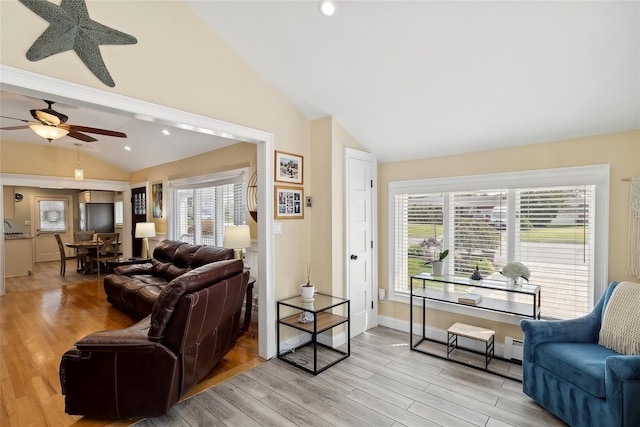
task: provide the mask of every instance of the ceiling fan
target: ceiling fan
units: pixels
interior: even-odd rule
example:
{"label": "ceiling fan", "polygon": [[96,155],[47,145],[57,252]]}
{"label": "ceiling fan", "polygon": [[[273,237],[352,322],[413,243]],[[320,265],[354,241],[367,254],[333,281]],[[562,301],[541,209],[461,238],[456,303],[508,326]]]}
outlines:
{"label": "ceiling fan", "polygon": [[59,112],[54,110],[51,106],[56,102],[45,100],[43,101],[48,104],[47,108],[29,110],[32,116],[37,122],[12,117],[0,116],[1,117],[21,121],[29,124],[27,125],[6,127],[0,128],[2,130],[16,130],[29,128],[37,134],[50,142],[53,140],[61,138],[66,135],[85,142],[93,142],[98,140],[84,133],[91,133],[109,136],[127,138],[126,134],[121,132],[71,124],[67,124],[68,116]]}

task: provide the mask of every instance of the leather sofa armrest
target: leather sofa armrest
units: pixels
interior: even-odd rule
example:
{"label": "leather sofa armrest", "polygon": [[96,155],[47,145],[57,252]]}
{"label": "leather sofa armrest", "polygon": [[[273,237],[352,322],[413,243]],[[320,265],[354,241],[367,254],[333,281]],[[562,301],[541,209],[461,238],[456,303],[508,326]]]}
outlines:
{"label": "leather sofa armrest", "polygon": [[128,328],[119,330],[109,330],[99,331],[86,336],[74,344],[81,351],[121,351],[152,352],[160,344],[154,341],[149,340],[148,335],[150,317],[148,316],[136,324]]}

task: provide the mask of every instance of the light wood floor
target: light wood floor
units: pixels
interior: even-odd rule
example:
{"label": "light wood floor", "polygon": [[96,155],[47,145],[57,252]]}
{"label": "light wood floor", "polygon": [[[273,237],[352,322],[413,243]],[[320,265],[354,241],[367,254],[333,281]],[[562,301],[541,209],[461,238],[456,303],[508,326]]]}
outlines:
{"label": "light wood floor", "polygon": [[[23,279],[7,279],[13,285],[20,281],[20,288],[14,288],[12,292],[0,297],[0,427],[43,426],[102,426],[107,425],[120,426],[133,425],[137,420],[125,420],[117,422],[68,415],[64,413],[64,397],[61,393],[59,377],[59,364],[63,353],[73,347],[73,343],[89,333],[100,330],[124,328],[134,323],[132,319],[107,303],[102,285],[95,276],[85,276],[75,273],[75,264],[69,261],[65,278],[59,277],[59,262],[37,264],[29,283]],[[212,372],[189,392],[187,398],[263,362],[257,355],[257,324],[252,324],[249,330],[241,336],[236,346]]]}
{"label": "light wood floor", "polygon": [[[524,427],[559,426],[565,425],[522,393],[521,383],[409,350],[407,334],[383,327],[376,327],[352,339],[352,355],[315,377],[278,359],[273,359],[216,386],[174,407],[166,416],[144,420],[135,427],[167,426],[344,426],[475,426],[498,427],[513,426]],[[293,358],[303,357],[297,353],[289,355]]]}

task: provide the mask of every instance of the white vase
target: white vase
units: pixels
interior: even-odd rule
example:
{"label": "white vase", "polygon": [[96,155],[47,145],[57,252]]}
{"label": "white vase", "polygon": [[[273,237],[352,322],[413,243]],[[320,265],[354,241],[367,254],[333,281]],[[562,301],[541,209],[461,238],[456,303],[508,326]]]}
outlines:
{"label": "white vase", "polygon": [[441,276],[443,275],[443,271],[444,261],[432,261],[432,267],[433,275],[436,276]]}
{"label": "white vase", "polygon": [[304,299],[309,300],[314,298],[315,290],[315,286],[313,285],[308,286],[305,284],[301,284],[303,285],[300,285],[301,294],[300,294],[302,299]]}

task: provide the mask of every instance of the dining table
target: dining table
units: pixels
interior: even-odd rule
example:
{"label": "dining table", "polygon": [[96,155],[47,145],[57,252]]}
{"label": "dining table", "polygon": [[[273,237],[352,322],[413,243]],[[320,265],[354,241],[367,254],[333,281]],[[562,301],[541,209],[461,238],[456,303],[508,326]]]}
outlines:
{"label": "dining table", "polygon": [[81,240],[83,241],[71,242],[67,242],[64,244],[66,247],[82,251],[83,250],[87,251],[86,261],[80,263],[80,267],[77,272],[81,272],[84,274],[91,274],[91,262],[89,262],[90,257],[97,253],[100,246],[98,240]]}
{"label": "dining table", "polygon": [[101,241],[95,240],[88,241],[80,241],[66,242],[64,246],[78,250],[87,250],[87,255],[85,261],[81,263],[81,268],[77,269],[84,274],[91,274],[93,270],[90,260],[91,256],[96,254],[98,250],[102,245]]}

